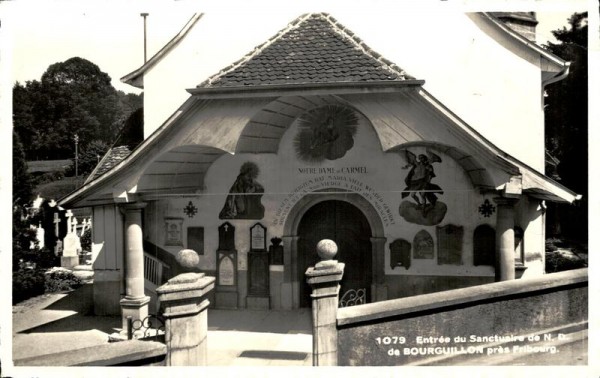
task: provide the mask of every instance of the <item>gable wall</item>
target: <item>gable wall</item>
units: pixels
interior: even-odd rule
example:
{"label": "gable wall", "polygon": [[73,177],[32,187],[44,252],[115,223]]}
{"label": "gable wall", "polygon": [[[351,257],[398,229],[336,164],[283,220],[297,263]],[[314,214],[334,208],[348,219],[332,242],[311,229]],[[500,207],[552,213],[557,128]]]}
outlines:
{"label": "gable wall", "polygon": [[[427,12],[397,7],[385,12],[368,12],[349,9],[332,13],[335,18],[362,39],[371,48],[397,64],[413,76],[426,81],[425,88],[460,117],[503,150],[542,172],[544,165],[543,114],[541,104],[541,73],[534,63],[519,57],[492,39],[465,14],[453,12]],[[207,12],[191,30],[184,40],[145,75],[145,136],[149,135],[189,97],[185,89],[193,87],[237,60],[268,39],[299,15],[292,10],[246,15],[231,13]],[[429,25],[436,25],[437,32],[420,33],[425,19]]]}
{"label": "gable wall", "polygon": [[[378,28],[369,28],[357,14],[339,15],[338,20],[362,38],[369,46],[400,66],[413,76],[425,80],[424,88],[467,123],[504,151],[542,172],[544,168],[544,143],[541,74],[536,61],[519,57],[525,55],[521,47],[515,47],[511,52],[488,35],[465,14],[453,12],[429,12],[417,14],[386,12],[379,15],[381,22]],[[436,25],[434,32],[419,32],[425,19],[428,25]]]}
{"label": "gable wall", "polygon": [[[207,173],[204,181],[206,188],[202,195],[174,197],[153,202],[145,211],[145,238],[173,253],[187,246],[187,227],[204,227],[204,251],[199,264],[203,270],[212,271],[216,270],[216,252],[218,248],[218,226],[227,221],[236,226],[236,248],[238,252],[238,270],[247,271],[247,254],[250,247],[249,229],[258,221],[267,228],[267,239],[284,236],[284,226],[295,204],[309,192],[322,189],[345,190],[359,193],[372,205],[384,226],[384,234],[387,239],[385,247],[385,274],[390,277],[431,276],[455,277],[455,281],[466,276],[488,280],[493,279],[494,271],[491,266],[474,266],[472,237],[476,227],[482,223],[495,227],[495,212],[487,217],[477,210],[486,199],[493,204],[493,194],[484,195],[474,188],[462,167],[450,157],[442,153],[436,152],[443,162],[433,164],[436,176],[431,182],[443,188],[444,194],[437,197],[447,206],[447,213],[438,225],[421,225],[409,222],[400,215],[400,207],[403,202],[415,203],[410,197],[402,199],[401,192],[407,187],[404,181],[410,169],[402,169],[407,163],[404,153],[385,153],[373,128],[367,119],[361,118],[352,148],[340,159],[315,163],[299,161],[293,141],[300,130],[296,121],[284,135],[277,154],[245,154],[225,155],[215,161]],[[242,164],[249,161],[256,163],[260,170],[256,181],[266,189],[261,201],[265,209],[263,219],[219,219],[219,215]],[[426,230],[433,238],[435,245],[435,255],[430,259],[413,259],[410,268],[391,266],[389,245],[397,239],[404,239],[412,244],[415,236],[420,230]],[[459,265],[438,264],[436,227],[450,224],[463,227],[462,259]],[[182,223],[182,242],[180,246],[166,246],[166,219],[179,218]],[[185,215],[184,209],[191,201],[198,213],[192,217]],[[416,155],[428,153],[424,147],[409,147],[410,151]],[[391,279],[390,284],[394,286],[396,281]]]}

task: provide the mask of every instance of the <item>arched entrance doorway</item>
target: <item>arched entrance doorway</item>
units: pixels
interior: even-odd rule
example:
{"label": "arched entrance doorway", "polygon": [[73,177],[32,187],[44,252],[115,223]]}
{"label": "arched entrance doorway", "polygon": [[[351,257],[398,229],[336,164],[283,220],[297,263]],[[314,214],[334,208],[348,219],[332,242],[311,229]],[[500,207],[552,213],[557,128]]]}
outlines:
{"label": "arched entrance doorway", "polygon": [[346,264],[340,290],[341,297],[348,290],[366,289],[366,301],[371,301],[372,267],[372,249],[371,240],[372,232],[368,220],[360,209],[348,202],[337,200],[327,200],[314,205],[305,212],[300,221],[298,228],[298,277],[301,282],[300,289],[300,307],[310,307],[310,289],[303,278],[306,270],[309,266],[313,266],[320,260],[316,252],[316,244],[323,239],[332,239],[338,244],[338,253],[335,259]]}

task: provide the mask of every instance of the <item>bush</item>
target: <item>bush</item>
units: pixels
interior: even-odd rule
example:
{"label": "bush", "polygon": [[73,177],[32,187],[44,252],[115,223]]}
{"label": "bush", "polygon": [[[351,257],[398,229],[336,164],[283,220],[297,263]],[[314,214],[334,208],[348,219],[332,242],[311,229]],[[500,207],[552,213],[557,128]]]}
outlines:
{"label": "bush", "polygon": [[581,268],[587,267],[587,263],[577,255],[565,255],[562,253],[557,251],[555,252],[546,252],[546,263],[545,268],[547,273],[552,273]]}
{"label": "bush", "polygon": [[13,296],[12,300],[14,304],[35,296],[43,294],[45,291],[45,275],[40,269],[22,268],[13,272],[13,286],[12,290]]}
{"label": "bush", "polygon": [[89,252],[91,251],[92,242],[91,239],[91,230],[92,229],[88,228],[81,237],[80,240],[82,251]]}
{"label": "bush", "polygon": [[70,271],[66,269],[60,268],[56,268],[50,270],[45,273],[45,292],[52,292],[67,291],[72,290],[82,285],[82,281],[77,277]]}

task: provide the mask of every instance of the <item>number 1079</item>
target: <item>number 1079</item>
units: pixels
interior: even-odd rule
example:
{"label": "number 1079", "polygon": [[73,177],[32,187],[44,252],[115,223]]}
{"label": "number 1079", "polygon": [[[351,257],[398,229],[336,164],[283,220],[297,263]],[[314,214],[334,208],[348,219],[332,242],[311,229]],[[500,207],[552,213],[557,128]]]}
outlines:
{"label": "number 1079", "polygon": [[384,337],[380,337],[374,338],[378,345],[379,344],[387,345],[396,344],[405,344],[406,340],[406,338],[405,337],[393,336],[388,336]]}

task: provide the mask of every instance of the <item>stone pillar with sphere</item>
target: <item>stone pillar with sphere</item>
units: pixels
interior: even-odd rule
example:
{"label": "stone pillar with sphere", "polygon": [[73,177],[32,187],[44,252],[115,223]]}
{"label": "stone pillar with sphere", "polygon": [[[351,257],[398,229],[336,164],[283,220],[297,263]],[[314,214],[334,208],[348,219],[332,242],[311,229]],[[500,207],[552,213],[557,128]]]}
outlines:
{"label": "stone pillar with sphere", "polygon": [[[203,273],[186,272],[170,279],[167,283],[156,289],[162,310],[162,315],[165,320],[165,343],[167,347],[166,366],[202,366],[207,364],[207,314],[209,303],[207,296],[214,287],[215,278],[207,276]],[[184,269],[189,271],[195,268],[200,260],[197,253],[190,249],[184,249],[178,253],[177,260]]]}
{"label": "stone pillar with sphere", "polygon": [[333,259],[338,249],[336,243],[331,240],[323,239],[317,245],[317,251],[321,260],[313,267],[308,268],[306,272],[307,282],[312,287],[312,302],[313,366],[337,366],[337,336],[336,323],[339,291],[345,265]]}

